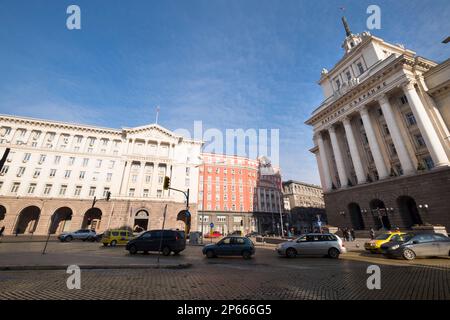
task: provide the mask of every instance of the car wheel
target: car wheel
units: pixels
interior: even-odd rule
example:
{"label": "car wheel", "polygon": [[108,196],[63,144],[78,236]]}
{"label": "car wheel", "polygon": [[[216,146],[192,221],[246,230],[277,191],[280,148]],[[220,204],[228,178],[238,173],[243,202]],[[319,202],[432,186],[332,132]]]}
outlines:
{"label": "car wheel", "polygon": [[332,249],[329,249],[328,254],[329,257],[335,259],[339,258],[340,253],[338,249],[334,248],[330,248]]}
{"label": "car wheel", "polygon": [[286,256],[289,258],[295,258],[297,254],[297,251],[293,248],[288,248],[286,251]]}
{"label": "car wheel", "polygon": [[71,242],[73,240],[72,236],[68,236],[63,240],[66,242]]}
{"label": "car wheel", "polygon": [[171,252],[170,248],[168,247],[164,247],[162,250],[162,254],[165,256],[169,256]]}
{"label": "car wheel", "polygon": [[215,256],[215,254],[213,250],[208,250],[206,253],[207,258],[214,258]]}
{"label": "car wheel", "polygon": [[246,258],[246,260],[251,258],[251,252],[247,250],[246,250],[242,252],[242,255],[245,260]]}
{"label": "car wheel", "polygon": [[110,246],[115,247],[117,245],[117,241],[116,240],[112,240],[110,244]]}
{"label": "car wheel", "polygon": [[405,249],[403,252],[403,258],[407,260],[414,260],[416,256],[416,254],[410,249]]}
{"label": "car wheel", "polygon": [[137,249],[136,245],[131,245],[128,250],[131,255],[132,253],[132,255],[137,253],[138,250]]}

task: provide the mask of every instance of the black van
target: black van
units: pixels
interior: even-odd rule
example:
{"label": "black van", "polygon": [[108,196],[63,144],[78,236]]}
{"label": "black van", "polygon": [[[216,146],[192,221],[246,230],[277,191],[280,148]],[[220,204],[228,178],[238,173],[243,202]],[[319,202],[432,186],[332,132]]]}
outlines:
{"label": "black van", "polygon": [[171,252],[177,254],[185,249],[186,245],[186,240],[184,231],[174,230],[152,230],[143,233],[137,237],[129,241],[126,246],[126,250],[128,250],[130,254],[135,254],[140,251],[146,253],[150,251],[154,251],[158,252],[160,249],[164,256],[169,256]]}

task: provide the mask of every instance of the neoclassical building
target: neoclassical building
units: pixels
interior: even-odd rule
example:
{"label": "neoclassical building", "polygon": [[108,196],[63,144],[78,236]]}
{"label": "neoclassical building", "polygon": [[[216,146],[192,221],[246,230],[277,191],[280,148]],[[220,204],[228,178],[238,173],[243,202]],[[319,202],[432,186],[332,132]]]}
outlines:
{"label": "neoclassical building", "polygon": [[[162,227],[164,205],[168,204],[165,227],[184,229],[184,223],[176,220],[178,212],[185,208],[185,198],[183,194],[169,190],[163,190],[164,175],[171,177],[171,187],[183,190],[190,189],[190,210],[192,214],[192,231],[197,229],[197,214],[198,166],[202,142],[186,139],[156,124],[130,128],[114,129],[4,115],[0,115],[0,152],[2,156],[7,147],[11,150],[3,168],[0,172],[0,227],[5,225],[5,234],[33,234],[40,235],[84,228],[92,228],[100,232],[108,228],[123,227],[153,229]],[[110,192],[112,196],[108,202],[105,197]]]}
{"label": "neoclassical building", "polygon": [[450,117],[450,60],[440,64],[420,56],[398,44],[391,44],[367,32],[353,35],[344,17],[343,19],[346,35],[343,45],[344,55],[330,71],[323,69],[319,83],[323,90],[324,100],[305,123],[314,129],[314,147],[310,151],[316,155],[329,223],[338,226],[351,226],[356,229],[404,227],[428,223],[445,225],[449,230],[450,169],[449,165],[450,149],[449,133]]}

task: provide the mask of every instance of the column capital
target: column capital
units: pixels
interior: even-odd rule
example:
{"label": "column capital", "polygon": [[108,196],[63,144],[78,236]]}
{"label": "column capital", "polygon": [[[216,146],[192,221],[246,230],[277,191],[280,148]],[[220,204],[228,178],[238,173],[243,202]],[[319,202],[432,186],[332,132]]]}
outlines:
{"label": "column capital", "polygon": [[415,87],[414,87],[416,83],[416,81],[412,79],[408,79],[407,82],[403,83],[402,87],[403,87],[404,90],[410,91],[415,89]]}
{"label": "column capital", "polygon": [[351,117],[348,115],[344,116],[342,119],[342,123],[345,125],[349,125],[350,123]]}
{"label": "column capital", "polygon": [[332,133],[335,133],[335,129],[336,129],[334,125],[331,125],[327,127],[327,130]]}
{"label": "column capital", "polygon": [[359,111],[361,115],[368,115],[368,109],[367,105],[362,105],[364,106],[360,107]]}
{"label": "column capital", "polygon": [[376,98],[377,102],[381,105],[389,103],[389,99],[386,93],[383,93]]}

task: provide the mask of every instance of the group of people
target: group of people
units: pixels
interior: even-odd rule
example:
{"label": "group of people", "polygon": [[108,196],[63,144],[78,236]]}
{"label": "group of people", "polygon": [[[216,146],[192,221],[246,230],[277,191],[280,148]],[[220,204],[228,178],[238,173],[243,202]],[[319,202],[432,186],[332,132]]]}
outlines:
{"label": "group of people", "polygon": [[343,235],[344,241],[355,241],[356,239],[355,230],[352,228],[348,228],[346,227],[341,229]]}

